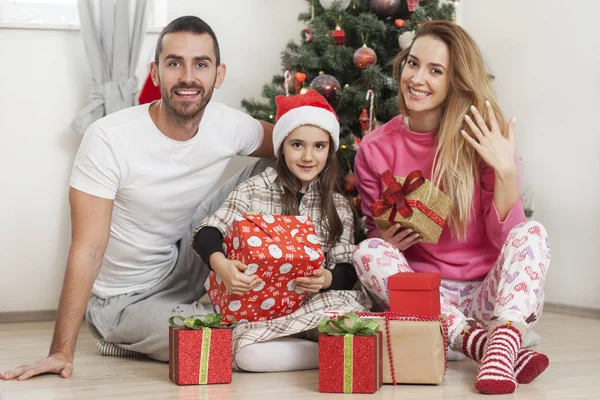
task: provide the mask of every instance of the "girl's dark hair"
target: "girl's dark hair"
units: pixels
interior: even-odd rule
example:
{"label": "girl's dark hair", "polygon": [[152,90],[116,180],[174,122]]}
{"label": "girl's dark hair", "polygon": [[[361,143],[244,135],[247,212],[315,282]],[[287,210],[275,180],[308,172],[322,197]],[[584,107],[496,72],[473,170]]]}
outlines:
{"label": "girl's dark hair", "polygon": [[[333,143],[330,137],[328,160],[323,170],[319,175],[317,179],[318,185],[317,189],[320,196],[320,204],[321,216],[324,220],[328,233],[326,240],[327,246],[333,246],[338,239],[342,234],[344,229],[343,224],[337,212],[334,200],[334,193],[341,193],[338,179],[338,162]],[[299,211],[299,205],[297,194],[301,187],[301,182],[289,169],[286,164],[283,153],[284,140],[275,163],[275,168],[278,175],[278,182],[283,190],[282,207],[283,205],[282,215],[298,215]],[[350,203],[354,214],[356,212]],[[354,226],[356,226],[356,217]]]}

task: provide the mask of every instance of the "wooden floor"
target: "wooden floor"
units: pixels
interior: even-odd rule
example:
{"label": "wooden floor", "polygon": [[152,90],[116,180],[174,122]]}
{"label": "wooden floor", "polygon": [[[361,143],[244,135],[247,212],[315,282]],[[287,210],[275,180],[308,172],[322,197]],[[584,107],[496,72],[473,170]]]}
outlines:
{"label": "wooden floor", "polygon": [[[0,380],[0,400],[53,399],[145,399],[250,399],[262,400],[275,399],[340,399],[342,395],[318,393],[318,375],[316,370],[291,373],[263,374],[236,373],[233,377],[233,383],[228,385],[194,386],[179,387],[168,380],[168,365],[147,360],[107,357],[99,355],[89,331],[84,325],[80,333],[73,376],[68,380],[48,375],[21,382]],[[559,400],[580,399],[600,399],[600,320],[545,313],[535,329],[542,337],[542,343],[536,348],[549,356],[551,363],[547,371],[531,384],[520,386],[515,394],[494,398]],[[476,369],[475,362],[467,361],[451,362],[444,383],[438,386],[385,386],[373,395],[352,395],[352,399],[362,398],[412,400],[481,398],[473,386]],[[0,324],[0,371],[28,362],[46,354],[52,331],[52,322]]]}

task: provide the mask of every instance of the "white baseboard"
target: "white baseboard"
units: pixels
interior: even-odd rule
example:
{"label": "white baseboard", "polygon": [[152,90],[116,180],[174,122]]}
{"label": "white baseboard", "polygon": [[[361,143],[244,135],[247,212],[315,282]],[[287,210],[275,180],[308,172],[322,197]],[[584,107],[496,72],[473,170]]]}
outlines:
{"label": "white baseboard", "polygon": [[[47,310],[45,311],[8,312],[0,313],[0,323],[30,322],[51,321],[55,320],[56,316],[56,310]],[[544,306],[544,312],[548,312],[571,315],[580,317],[600,319],[600,309],[589,308],[574,306],[552,303],[547,302]],[[208,299],[203,297],[205,303]],[[207,304],[210,304],[209,300]]]}
{"label": "white baseboard", "polygon": [[0,323],[30,322],[51,321],[55,320],[57,312],[56,310],[47,310],[43,311],[36,311],[14,312],[0,312]]}
{"label": "white baseboard", "polygon": [[566,305],[548,302],[544,303],[544,312],[549,312],[581,317],[590,318],[600,319],[600,309],[589,308],[583,307]]}

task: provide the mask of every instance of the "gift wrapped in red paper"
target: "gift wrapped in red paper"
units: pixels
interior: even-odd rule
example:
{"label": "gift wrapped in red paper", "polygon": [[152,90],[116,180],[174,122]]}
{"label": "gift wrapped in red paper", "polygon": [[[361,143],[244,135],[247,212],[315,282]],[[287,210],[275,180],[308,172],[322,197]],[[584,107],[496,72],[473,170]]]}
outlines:
{"label": "gift wrapped in red paper", "polygon": [[308,216],[290,216],[247,214],[236,220],[225,238],[228,259],[240,261],[249,267],[244,273],[248,275],[256,275],[262,279],[263,283],[243,296],[234,295],[227,291],[225,285],[215,273],[211,272],[206,284],[208,294],[217,312],[226,317],[235,317],[240,323],[252,321],[267,320],[290,314],[298,309],[306,296],[305,292],[297,291],[295,281],[297,277],[312,276],[312,271],[321,267],[324,260],[324,254],[316,236],[312,222]]}
{"label": "gift wrapped in red paper", "polygon": [[[232,379],[232,328],[236,325],[236,321],[225,322],[219,314],[209,314],[202,319],[194,317],[188,317],[174,316],[169,319],[169,375],[171,380],[179,385],[188,385],[230,383]],[[180,319],[184,322],[180,324],[174,323],[176,319]]]}
{"label": "gift wrapped in red paper", "polygon": [[[356,314],[350,313],[335,319],[320,321],[319,330],[325,334],[319,337],[319,391],[323,393],[374,393],[382,386],[383,374],[383,353],[382,349],[383,339],[377,321],[359,318]],[[351,321],[350,327],[345,321]]]}
{"label": "gift wrapped in red paper", "polygon": [[380,176],[385,187],[381,199],[371,204],[370,208],[375,222],[381,229],[386,229],[395,223],[399,223],[402,228],[410,228],[419,233],[424,243],[437,243],[450,211],[452,203],[450,199],[430,181],[423,176],[421,172],[417,170],[412,172],[405,178],[399,177],[395,178],[390,171],[386,170]]}

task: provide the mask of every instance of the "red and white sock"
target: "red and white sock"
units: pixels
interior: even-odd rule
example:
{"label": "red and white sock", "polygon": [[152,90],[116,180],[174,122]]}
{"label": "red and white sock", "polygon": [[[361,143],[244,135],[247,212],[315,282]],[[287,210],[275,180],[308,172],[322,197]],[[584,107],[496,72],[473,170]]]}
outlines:
{"label": "red and white sock", "polygon": [[473,328],[467,328],[463,330],[461,334],[462,338],[462,350],[465,355],[479,363],[483,355],[483,351],[487,342],[488,337],[487,330],[479,327]]}
{"label": "red and white sock", "polygon": [[532,350],[525,349],[521,349],[518,354],[517,360],[515,366],[515,373],[518,383],[522,384],[525,383],[529,383],[542,373],[549,366],[549,360],[547,356]]}
{"label": "red and white sock", "polygon": [[488,341],[481,360],[480,365],[475,384],[476,389],[485,394],[504,394],[513,393],[516,389],[518,385],[515,375],[515,365],[522,341],[521,333],[509,321],[507,324],[496,327],[488,337]]}
{"label": "red and white sock", "polygon": [[[529,383],[539,376],[549,366],[549,360],[547,356],[533,350],[525,349],[520,349],[516,359],[515,370],[516,379],[519,384],[524,384]],[[488,335],[486,330],[480,327],[468,328],[462,331],[462,350],[465,355],[479,363],[483,356],[483,352],[487,343]]]}

